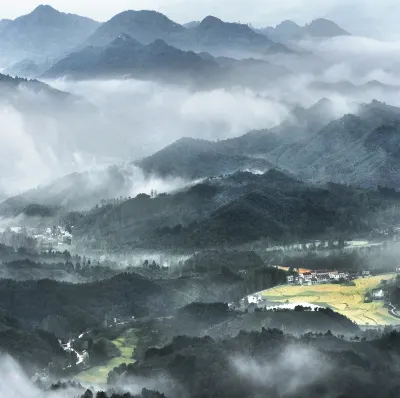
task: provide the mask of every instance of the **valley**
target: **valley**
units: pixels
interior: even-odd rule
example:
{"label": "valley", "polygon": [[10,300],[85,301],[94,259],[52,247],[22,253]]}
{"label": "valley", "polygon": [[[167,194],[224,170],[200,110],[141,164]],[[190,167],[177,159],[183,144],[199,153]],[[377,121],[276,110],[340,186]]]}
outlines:
{"label": "valley", "polygon": [[354,286],[336,285],[330,285],[302,286],[296,287],[290,286],[278,287],[259,293],[261,297],[269,302],[284,303],[304,303],[304,302],[330,308],[344,315],[360,326],[376,326],[395,325],[400,324],[399,320],[389,314],[389,308],[385,307],[383,300],[366,303],[365,298],[367,292],[378,287],[382,280],[389,280],[394,278],[396,274],[389,274],[355,279]]}
{"label": "valley", "polygon": [[400,59],[395,25],[390,22],[400,7],[389,0],[377,4],[333,1],[312,4],[303,0],[284,4],[218,0],[211,5],[204,2],[147,1],[149,9],[127,9],[122,0],[107,3],[90,0],[76,4],[63,0],[40,6],[31,1],[0,4],[0,398],[377,398],[394,398],[400,393]]}
{"label": "valley", "polygon": [[105,365],[97,366],[81,372],[75,377],[76,380],[86,384],[97,384],[106,385],[107,383],[108,374],[115,368],[123,364],[127,364],[128,365],[135,362],[133,358],[137,341],[137,337],[134,329],[128,329],[119,337],[111,342],[113,344],[120,350],[120,355],[108,361]]}

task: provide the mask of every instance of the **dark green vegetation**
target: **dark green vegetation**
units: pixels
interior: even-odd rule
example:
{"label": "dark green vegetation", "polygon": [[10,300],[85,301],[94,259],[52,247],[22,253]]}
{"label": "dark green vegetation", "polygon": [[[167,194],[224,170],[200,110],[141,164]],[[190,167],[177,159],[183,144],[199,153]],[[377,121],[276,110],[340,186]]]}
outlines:
{"label": "dark green vegetation", "polygon": [[[358,189],[333,184],[318,186],[302,182],[280,171],[270,170],[264,174],[255,175],[245,171],[218,178],[210,178],[196,185],[168,195],[159,195],[153,198],[144,194],[115,206],[110,205],[95,209],[83,215],[75,225],[75,232],[89,247],[96,248],[105,246],[122,249],[131,247],[167,248],[223,247],[223,245],[238,245],[263,239],[275,242],[288,242],[314,238],[349,236],[356,233],[367,233],[377,227],[377,218],[382,219],[380,212],[397,205],[398,196],[390,197],[379,191]],[[380,228],[384,228],[385,224],[381,223]]]}
{"label": "dark green vegetation", "polygon": [[374,187],[378,185],[395,188],[399,188],[397,155],[399,142],[398,137],[398,125],[400,121],[400,109],[373,100],[371,104],[360,105],[357,114],[345,116],[328,124],[316,133],[297,142],[275,149],[267,155],[267,158],[290,170],[297,170],[298,176],[315,180],[360,185],[366,187]]}
{"label": "dark green vegetation", "polygon": [[399,333],[393,332],[373,341],[347,341],[334,336],[329,331],[325,334],[307,334],[299,338],[284,334],[278,329],[263,329],[263,332],[242,332],[236,337],[219,340],[214,340],[209,337],[200,338],[176,337],[170,344],[160,348],[152,348],[146,352],[143,360],[132,365],[122,366],[110,374],[109,381],[118,384],[129,383],[132,377],[169,377],[174,381],[165,387],[164,391],[167,396],[180,397],[185,390],[192,397],[214,396],[223,397],[253,397],[258,394],[274,397],[311,397],[340,396],[390,397],[398,391],[399,383],[397,379],[399,347]]}
{"label": "dark green vegetation", "polygon": [[[70,362],[74,365],[69,371],[75,371],[76,357],[61,350],[57,337],[64,341],[83,332],[92,331],[84,338],[89,344],[86,348],[80,343],[74,343],[74,347],[81,352],[84,348],[89,354],[91,366],[100,364],[118,354],[118,347],[113,347],[111,341],[117,341],[124,329],[114,322],[127,322],[126,328],[133,328],[144,331],[151,322],[164,322],[156,319],[161,316],[176,316],[178,310],[186,304],[198,301],[208,302],[237,301],[250,292],[271,287],[284,282],[287,274],[274,268],[264,268],[257,259],[251,263],[256,267],[241,276],[226,265],[220,270],[216,269],[206,274],[197,274],[189,270],[181,277],[167,275],[160,279],[155,272],[150,279],[131,273],[120,274],[110,279],[88,283],[84,278],[85,274],[90,272],[96,275],[106,277],[103,271],[92,267],[72,274],[77,281],[86,283],[72,284],[48,279],[20,281],[0,279],[0,310],[2,315],[0,325],[0,345],[1,349],[15,356],[29,373],[48,367],[51,361],[55,363],[48,368],[52,374],[59,374]],[[16,274],[20,277],[22,271],[30,279],[38,276],[37,272],[50,274],[51,264],[42,264],[25,261],[16,261],[6,265],[1,272],[9,272],[8,278]],[[216,325],[221,319],[225,320],[226,316],[221,313],[221,317],[202,324],[170,321],[169,331],[161,335],[164,340],[173,337],[178,329],[199,333],[200,324],[203,329]],[[139,319],[139,324],[133,323],[132,316]],[[238,259],[247,257],[238,252]],[[141,319],[148,319],[143,325]],[[182,323],[187,324],[186,330]]]}
{"label": "dark green vegetation", "polygon": [[121,317],[130,316],[140,316],[149,314],[151,310],[161,313],[165,311],[169,303],[166,296],[163,303],[161,296],[164,290],[157,284],[133,274],[128,275],[123,274],[108,280],[84,285],[77,285],[46,280],[19,282],[8,280],[0,280],[1,309],[22,320],[32,327],[43,327],[47,330],[54,331],[59,335],[68,336],[69,332],[80,332],[100,325],[108,314]]}
{"label": "dark green vegetation", "polygon": [[[74,234],[87,246],[96,249],[111,248],[121,250],[136,248],[169,249],[191,249],[195,247],[220,247],[224,245],[238,245],[261,240],[278,243],[315,238],[328,239],[367,233],[377,229],[385,230],[398,221],[398,195],[397,148],[398,142],[397,125],[400,121],[400,109],[376,101],[359,107],[357,113],[334,121],[329,100],[322,100],[309,109],[295,107],[289,119],[271,130],[251,132],[241,137],[215,142],[185,138],[146,158],[127,165],[115,166],[91,173],[73,174],[44,187],[9,199],[0,205],[0,213],[8,217],[20,214],[50,214],[60,207],[80,210],[95,206],[91,211],[71,214],[59,213],[57,219],[75,226]],[[140,195],[135,198],[127,198],[132,179],[141,170],[149,178],[179,178],[189,182],[203,177],[203,181],[168,194]],[[274,169],[275,165],[283,166],[287,169]],[[262,174],[253,174],[243,170],[248,170]]]}
{"label": "dark green vegetation", "polygon": [[267,170],[272,166],[269,162],[246,155],[242,149],[238,148],[233,148],[232,145],[226,145],[225,142],[217,143],[199,139],[183,138],[152,155],[136,162],[136,165],[142,169],[148,175],[155,174],[164,177],[181,177],[190,180],[228,174],[237,171],[246,169],[253,170]]}
{"label": "dark green vegetation", "polygon": [[99,202],[99,198],[116,198],[126,193],[131,185],[131,179],[135,170],[128,168],[120,168],[116,166],[112,166],[101,170],[82,173],[74,173],[61,178],[48,185],[31,190],[23,194],[9,198],[0,205],[0,213],[5,217],[14,217],[21,214],[26,216],[33,217],[38,216],[45,217],[55,212],[63,214],[63,209],[87,209],[95,206]]}
{"label": "dark green vegetation", "polygon": [[65,366],[69,363],[70,358],[61,347],[55,335],[52,333],[37,329],[33,329],[29,327],[21,321],[11,316],[0,310],[0,354],[6,353],[11,355],[17,360],[31,373],[46,368],[53,362],[55,368]]}
{"label": "dark green vegetation", "polygon": [[[298,107],[294,108],[288,119],[272,129],[252,132],[240,137],[220,142],[201,142],[179,141],[165,150],[142,161],[144,170],[158,172],[167,161],[169,165],[162,170],[168,170],[168,174],[185,176],[180,162],[184,162],[185,152],[181,146],[185,146],[188,150],[202,145],[204,151],[209,154],[231,149],[242,152],[242,156],[255,156],[262,157],[275,165],[291,172],[298,177],[315,181],[358,185],[366,187],[375,187],[379,185],[386,187],[399,188],[397,155],[399,142],[398,125],[400,121],[400,109],[377,101],[359,105],[356,112],[335,120],[332,110],[332,105],[329,100],[321,100],[309,109]],[[177,151],[173,159],[168,156],[174,148],[183,150],[179,155]],[[222,168],[220,173],[227,173]]]}

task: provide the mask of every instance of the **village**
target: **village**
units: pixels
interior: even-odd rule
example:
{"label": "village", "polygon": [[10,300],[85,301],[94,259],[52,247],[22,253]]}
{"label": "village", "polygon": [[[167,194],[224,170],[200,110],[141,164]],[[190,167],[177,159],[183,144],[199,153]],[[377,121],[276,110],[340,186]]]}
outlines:
{"label": "village", "polygon": [[[287,285],[305,285],[309,286],[314,285],[334,283],[339,283],[343,282],[350,281],[359,277],[359,274],[352,274],[347,271],[315,270],[316,271],[305,269],[293,269],[292,275],[287,276]],[[363,271],[360,276],[366,277],[370,276],[370,271]],[[282,269],[291,270],[284,267],[278,267]]]}

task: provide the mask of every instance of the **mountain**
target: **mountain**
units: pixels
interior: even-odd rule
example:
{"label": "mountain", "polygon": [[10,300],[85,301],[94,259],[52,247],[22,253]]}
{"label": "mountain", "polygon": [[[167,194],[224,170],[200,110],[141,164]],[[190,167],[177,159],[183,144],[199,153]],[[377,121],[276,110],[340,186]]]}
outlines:
{"label": "mountain", "polygon": [[[251,58],[241,59],[236,59],[229,57],[223,57],[222,56],[213,58],[214,60],[223,70],[219,79],[222,85],[231,86],[239,86],[250,87],[256,89],[261,86],[266,87],[273,86],[279,79],[293,76],[293,73],[289,69],[282,65],[276,65],[264,60]],[[203,58],[210,59],[210,54],[200,53]]]}
{"label": "mountain", "polygon": [[71,94],[55,89],[49,85],[34,79],[29,80],[24,78],[15,77],[7,76],[9,75],[0,74],[0,98],[3,99],[10,100],[11,96],[15,98],[26,90],[30,92],[39,93],[44,93],[49,95],[55,100],[61,100],[70,98],[74,97]]}
{"label": "mountain", "polygon": [[306,137],[311,137],[327,124],[335,119],[334,105],[330,100],[323,98],[308,108],[304,108],[300,106],[294,107],[285,120],[280,124],[270,129],[258,130],[251,131],[244,135],[226,140],[221,142],[225,145],[230,147],[235,150],[239,150],[247,155],[254,156],[266,156],[268,153],[268,159],[275,164],[280,159],[275,158],[274,154],[279,153],[289,145],[291,145]]}
{"label": "mountain", "polygon": [[[304,178],[322,181],[332,181],[349,184],[355,184],[367,187],[375,187],[379,185],[398,188],[400,184],[399,174],[400,170],[400,164],[398,160],[400,141],[399,127],[400,123],[400,109],[375,101],[370,104],[362,105],[355,116],[350,114],[331,122],[321,129],[314,135],[291,145],[281,147],[274,151],[275,161],[281,166],[293,171]],[[272,156],[267,157],[272,160]]]}
{"label": "mountain", "polygon": [[125,34],[130,36],[141,43],[145,44],[149,44],[158,39],[165,40],[170,44],[167,39],[176,35],[185,34],[186,29],[159,12],[145,10],[137,11],[129,10],[118,14],[102,25],[85,41],[85,45],[89,45],[99,47],[106,46],[119,36]]}
{"label": "mountain", "polygon": [[224,174],[228,174],[240,170],[252,169],[255,170],[266,170],[271,167],[270,163],[262,159],[253,158],[244,154],[238,150],[234,150],[229,146],[222,143],[217,143],[204,140],[188,138],[182,138],[160,151],[136,163],[146,174],[156,174],[162,176],[169,176],[180,177],[191,180]]}
{"label": "mountain", "polygon": [[26,59],[31,59],[34,61],[45,61],[49,58],[53,59],[72,50],[76,46],[85,40],[101,24],[88,18],[72,14],[62,13],[47,5],[41,5],[29,14],[20,17],[8,23],[0,32],[0,59],[8,60],[10,62],[16,62]]}
{"label": "mountain", "polygon": [[190,30],[194,40],[199,48],[217,49],[228,49],[237,51],[241,50],[247,53],[261,53],[266,55],[276,53],[292,53],[289,49],[283,45],[267,39],[262,35],[255,32],[247,25],[236,23],[226,23],[219,19],[212,16],[208,16],[195,28]]}
{"label": "mountain", "polygon": [[107,45],[120,35],[125,34],[144,44],[148,44],[158,39],[162,39],[170,45],[185,50],[223,52],[239,52],[268,54],[281,52],[286,53],[292,52],[281,44],[275,43],[264,36],[255,32],[246,25],[224,22],[217,18],[211,16],[207,17],[198,24],[194,24],[190,29],[174,22],[161,13],[143,10],[144,11],[126,11],[115,16],[101,26],[85,41],[84,45],[101,47]]}
{"label": "mountain", "polygon": [[249,172],[239,172],[218,178],[209,178],[168,195],[163,194],[152,198],[143,194],[114,206],[104,206],[82,215],[75,224],[74,234],[82,243],[94,250],[101,248],[135,248],[140,249],[165,250],[231,247],[265,239],[269,239],[275,242],[295,241],[335,234],[339,236],[357,234],[370,231],[375,224],[374,220],[380,211],[398,203],[398,196],[389,200],[380,193],[348,187],[317,186],[303,182],[278,170],[272,169],[263,174],[253,174]]}
{"label": "mountain", "polygon": [[13,20],[7,19],[0,19],[0,32],[6,28],[12,21]]}
{"label": "mountain", "polygon": [[197,54],[191,51],[184,51],[171,46],[159,39],[147,45],[143,45],[127,34],[122,34],[105,47],[96,47],[90,46],[69,55],[52,66],[43,76],[51,78],[68,76],[77,79],[83,78],[114,77],[130,77],[154,80],[161,80],[183,84],[192,83],[197,84],[202,90],[206,87],[223,87],[240,86],[257,88],[261,84],[267,86],[281,78],[286,77],[292,74],[288,69],[282,66],[277,66],[263,60],[249,59],[238,60],[226,57],[219,57],[215,58],[209,53],[201,53]]}
{"label": "mountain", "polygon": [[147,45],[143,45],[128,35],[123,34],[105,47],[87,47],[80,51],[69,55],[51,67],[43,76],[48,77],[68,76],[76,78],[99,77],[125,75],[138,78],[153,78],[157,79],[168,78],[183,82],[185,78],[199,79],[209,74],[211,75],[218,71],[218,65],[211,60],[205,60],[193,52],[186,52],[168,45],[163,40],[159,39]]}
{"label": "mountain", "polygon": [[302,28],[294,22],[289,20],[286,20],[277,25],[275,28],[271,27],[266,28],[258,30],[263,33],[269,37],[274,40],[277,39],[284,41],[287,41],[294,38],[301,36],[302,32]]}
{"label": "mountain", "polygon": [[14,217],[21,214],[27,214],[29,206],[33,204],[43,206],[52,213],[56,213],[59,209],[70,210],[86,210],[98,204],[102,199],[106,200],[123,197],[127,197],[138,188],[139,181],[143,181],[143,172],[149,177],[175,177],[190,181],[215,175],[227,174],[240,170],[254,169],[264,171],[270,168],[270,164],[266,160],[252,158],[221,144],[207,141],[184,138],[151,156],[134,163],[121,164],[81,173],[74,173],[58,179],[48,184],[7,199],[0,204],[0,214],[4,217]]}
{"label": "mountain", "polygon": [[49,184],[37,188],[16,196],[9,198],[0,204],[0,214],[4,217],[14,217],[20,214],[26,214],[28,209],[31,204],[36,204],[56,210],[62,208],[67,209],[88,209],[94,207],[102,199],[106,199],[115,198],[121,196],[128,196],[135,179],[135,168],[128,165],[122,166],[111,166],[103,169],[79,173],[74,173],[58,179]]}
{"label": "mountain", "polygon": [[300,26],[293,21],[287,20],[282,22],[275,27],[269,27],[257,30],[271,38],[273,40],[280,41],[284,43],[290,41],[311,38],[331,38],[341,36],[347,36],[351,34],[332,21],[323,18],[319,18],[304,26]]}
{"label": "mountain", "polygon": [[332,21],[323,18],[319,18],[304,26],[303,31],[304,31],[303,35],[318,38],[329,38],[341,36],[348,36],[351,34],[346,31]]}
{"label": "mountain", "polygon": [[3,74],[9,75],[17,77],[28,78],[37,78],[43,74],[47,70],[48,70],[52,63],[43,63],[39,64],[31,60],[23,60],[14,64],[3,70]]}

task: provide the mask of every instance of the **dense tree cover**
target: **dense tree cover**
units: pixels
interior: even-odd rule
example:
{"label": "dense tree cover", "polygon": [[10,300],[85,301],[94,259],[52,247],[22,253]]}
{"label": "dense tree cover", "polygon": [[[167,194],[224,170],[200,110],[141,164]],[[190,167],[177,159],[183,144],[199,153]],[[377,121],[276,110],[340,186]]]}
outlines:
{"label": "dense tree cover", "polygon": [[44,369],[51,369],[52,373],[57,375],[65,367],[71,363],[76,363],[76,358],[65,352],[61,347],[55,335],[39,329],[31,330],[20,325],[10,324],[4,324],[0,319],[0,353],[7,353],[17,360],[29,374],[33,374]]}
{"label": "dense tree cover", "polygon": [[267,239],[277,243],[299,241],[310,239],[338,239],[356,234],[367,233],[379,228],[384,229],[393,218],[384,220],[383,212],[394,208],[399,199],[378,191],[371,191],[334,184],[328,184],[322,187],[306,184],[277,170],[271,170],[262,175],[241,172],[217,178],[210,178],[199,185],[168,195],[159,195],[155,197],[137,197],[116,206],[103,207],[83,215],[76,225],[75,232],[82,242],[91,248],[111,248],[120,250],[124,248],[181,249],[189,251],[195,248],[226,247]]}
{"label": "dense tree cover", "polygon": [[90,390],[88,390],[83,394],[81,398],[166,398],[165,395],[158,392],[145,389],[143,389],[141,393],[132,395],[133,394],[128,393],[106,392],[100,392],[94,393]]}
{"label": "dense tree cover", "polygon": [[45,280],[18,282],[10,280],[0,280],[0,308],[18,318],[33,326],[48,326],[48,331],[56,327],[52,325],[54,319],[56,324],[62,323],[65,335],[72,331],[78,332],[101,325],[106,315],[110,313],[117,317],[124,316],[136,316],[148,314],[150,310],[161,312],[166,310],[168,305],[168,295],[164,295],[164,306],[158,302],[158,297],[163,294],[163,289],[155,283],[134,274],[122,274],[111,279],[87,284],[74,284]]}
{"label": "dense tree cover", "polygon": [[326,252],[315,252],[307,250],[301,252],[280,250],[274,251],[263,256],[267,263],[280,264],[295,268],[303,268],[315,270],[327,269],[332,270],[347,270],[351,272],[357,273],[367,269],[373,273],[394,272],[398,263],[398,258],[397,241],[394,242],[389,240],[381,246],[358,248],[355,250],[329,250]]}
{"label": "dense tree cover", "polygon": [[250,397],[259,396],[282,397],[391,397],[399,391],[400,385],[397,377],[400,348],[400,334],[393,332],[376,341],[349,341],[336,337],[330,332],[323,334],[310,333],[298,338],[285,334],[277,329],[263,329],[262,332],[241,332],[236,337],[220,340],[214,340],[209,337],[199,338],[175,337],[170,344],[163,347],[149,349],[142,361],[115,369],[109,376],[109,382],[122,385],[130,382],[130,377],[144,377],[155,378],[167,375],[173,382],[161,390],[168,396],[180,398],[184,392],[191,397]]}
{"label": "dense tree cover", "polygon": [[[239,299],[256,288],[269,288],[285,281],[286,273],[274,268],[257,268],[242,276],[227,269],[222,272],[203,275],[192,275],[152,280],[133,273],[120,274],[112,278],[84,284],[75,284],[50,280],[28,280],[24,281],[0,280],[0,309],[34,327],[41,327],[53,332],[62,337],[70,332],[80,332],[101,325],[107,316],[119,318],[172,313],[174,309],[199,300],[210,302],[224,301],[229,302]],[[25,273],[27,267],[33,267],[37,264],[29,262],[16,262],[14,266],[21,266]]]}
{"label": "dense tree cover", "polygon": [[[35,256],[18,249],[17,253],[13,253],[5,258],[21,258],[11,261],[3,260],[3,264],[0,267],[0,277],[18,281],[48,279],[64,282],[80,283],[96,281],[111,278],[122,272],[105,265],[101,266],[97,265],[92,266],[91,258],[76,256],[72,257],[60,252],[60,257],[55,254],[43,253]],[[33,258],[39,261],[34,261],[25,257],[25,256]]]}

